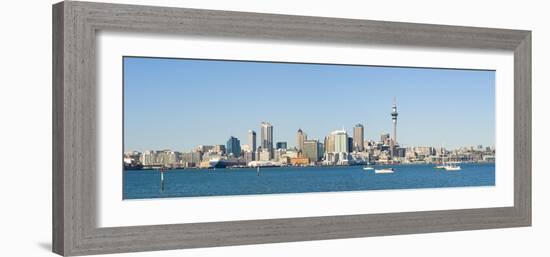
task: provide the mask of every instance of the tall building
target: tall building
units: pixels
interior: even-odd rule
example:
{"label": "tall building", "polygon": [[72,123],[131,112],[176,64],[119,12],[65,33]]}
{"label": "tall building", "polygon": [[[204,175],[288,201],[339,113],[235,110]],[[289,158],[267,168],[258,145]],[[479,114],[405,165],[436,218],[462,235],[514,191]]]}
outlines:
{"label": "tall building", "polygon": [[320,160],[323,155],[324,157],[325,152],[325,147],[324,143],[318,142],[318,148],[319,154],[318,152],[319,158]]}
{"label": "tall building", "polygon": [[252,154],[250,155],[252,156],[251,159],[252,161],[255,160],[255,153],[257,149],[256,142],[256,132],[253,130],[249,130],[248,133],[248,142],[250,149],[249,149]]}
{"label": "tall building", "polygon": [[331,153],[335,152],[334,141],[335,136],[331,133],[331,134],[325,137],[324,148],[326,153],[327,152]]}
{"label": "tall building", "polygon": [[347,152],[353,152],[353,139],[352,137],[348,137],[347,150]]}
{"label": "tall building", "polygon": [[303,144],[306,139],[307,141],[307,135],[300,129],[298,129],[297,134],[296,141],[297,139],[296,146],[299,152],[300,151],[303,149]]}
{"label": "tall building", "polygon": [[353,150],[356,151],[360,152],[364,150],[364,126],[361,124],[356,124],[353,130]]}
{"label": "tall building", "polygon": [[397,129],[397,119],[398,115],[396,103],[396,98],[394,97],[392,110],[391,114],[393,126],[393,133],[390,147],[391,155],[392,159],[394,156],[395,146],[397,142],[397,135],[396,137]]}
{"label": "tall building", "polygon": [[269,157],[271,160],[273,157],[273,127],[270,123],[266,122],[262,122],[261,125],[261,146],[264,151],[268,151],[270,156]]}
{"label": "tall building", "polygon": [[320,156],[320,152],[318,140],[305,140],[303,144],[302,155],[304,158],[308,158],[310,162],[315,162],[319,160]]}
{"label": "tall building", "polygon": [[261,147],[264,149],[272,149],[273,147],[273,127],[270,123],[266,122],[262,122],[261,125]]}
{"label": "tall building", "polygon": [[323,154],[325,157],[324,162],[332,164],[341,165],[347,165],[350,157],[349,150],[350,152],[350,147],[354,139],[350,138],[344,129],[340,130],[332,131],[325,139],[325,145],[323,150]]}
{"label": "tall building", "polygon": [[331,133],[331,136],[335,137],[334,138],[334,152],[337,153],[348,153],[348,136],[345,130],[337,130]]}
{"label": "tall building", "polygon": [[287,149],[287,142],[277,142],[276,145],[276,149]]}
{"label": "tall building", "polygon": [[227,155],[232,155],[235,157],[239,157],[241,153],[240,140],[232,136],[231,136],[227,142],[226,147]]}

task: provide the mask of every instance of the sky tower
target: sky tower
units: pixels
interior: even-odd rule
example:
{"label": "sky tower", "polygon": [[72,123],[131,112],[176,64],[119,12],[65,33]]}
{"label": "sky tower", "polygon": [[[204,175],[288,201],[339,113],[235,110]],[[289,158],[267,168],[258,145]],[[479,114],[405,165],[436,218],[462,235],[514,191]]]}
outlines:
{"label": "sky tower", "polygon": [[396,134],[397,128],[397,117],[398,115],[396,103],[396,98],[394,95],[392,110],[391,114],[392,118],[393,126],[393,131],[390,149],[392,159],[393,159],[395,151],[395,146],[397,142],[397,138]]}

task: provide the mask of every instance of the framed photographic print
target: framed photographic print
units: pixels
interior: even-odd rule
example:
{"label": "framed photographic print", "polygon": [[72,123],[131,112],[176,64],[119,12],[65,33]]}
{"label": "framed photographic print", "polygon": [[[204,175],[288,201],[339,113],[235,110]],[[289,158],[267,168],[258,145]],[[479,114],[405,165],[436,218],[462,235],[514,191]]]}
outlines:
{"label": "framed photographic print", "polygon": [[79,255],[391,235],[526,226],[531,226],[531,31],[219,11],[67,1],[53,5],[53,251],[62,255]]}

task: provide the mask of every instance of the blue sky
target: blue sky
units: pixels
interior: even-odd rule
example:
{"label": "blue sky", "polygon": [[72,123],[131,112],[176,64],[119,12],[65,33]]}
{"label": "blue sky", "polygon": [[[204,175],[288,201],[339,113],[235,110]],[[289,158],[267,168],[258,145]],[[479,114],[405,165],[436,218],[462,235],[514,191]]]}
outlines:
{"label": "blue sky", "polygon": [[124,57],[124,138],[125,150],[169,149],[181,151],[187,151],[198,145],[225,144],[230,136],[238,137],[242,144],[247,144],[246,135],[249,129],[256,130],[259,139],[260,122],[268,120],[274,127],[274,141],[287,141],[289,146],[297,145],[294,138],[299,127],[308,134],[308,138],[322,139],[333,130],[344,127],[350,135],[355,124],[360,123],[365,126],[365,138],[378,140],[381,133],[390,133],[392,128],[390,115],[393,97],[397,98],[398,113],[398,142],[405,146],[441,146],[452,147],[479,145],[494,146],[495,134],[495,71],[489,71],[337,65],[299,64],[277,63]]}

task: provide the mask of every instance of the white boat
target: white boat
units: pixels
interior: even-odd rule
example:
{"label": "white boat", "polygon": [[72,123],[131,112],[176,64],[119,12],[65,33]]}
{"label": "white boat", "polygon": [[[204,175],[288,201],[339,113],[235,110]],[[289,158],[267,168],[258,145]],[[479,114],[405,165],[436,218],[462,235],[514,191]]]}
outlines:
{"label": "white boat", "polygon": [[392,168],[387,168],[385,169],[375,169],[375,173],[378,174],[384,174],[393,173],[394,171],[394,169]]}
{"label": "white boat", "polygon": [[461,170],[461,167],[459,165],[455,164],[447,164],[449,165],[445,165],[444,169],[447,171],[457,171]]}
{"label": "white boat", "polygon": [[457,171],[461,170],[461,168],[458,164],[458,162],[445,162],[445,160],[442,156],[442,161],[441,165],[438,165],[433,168],[438,169],[443,169],[447,171]]}
{"label": "white boat", "polygon": [[368,170],[366,171],[370,170],[374,170],[374,168],[369,166],[365,166],[367,167],[363,167],[363,170]]}

